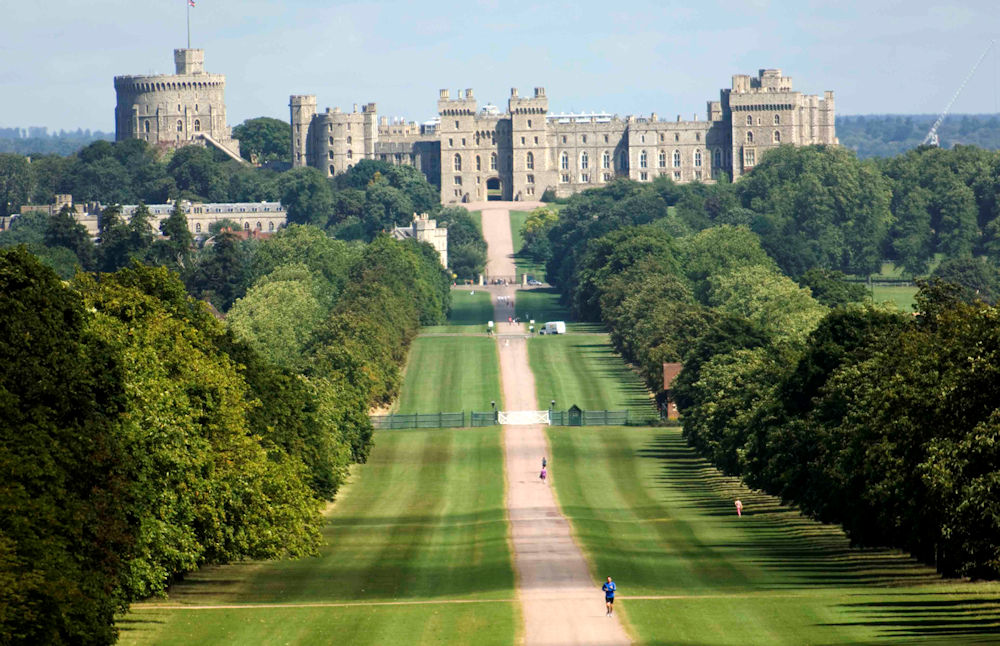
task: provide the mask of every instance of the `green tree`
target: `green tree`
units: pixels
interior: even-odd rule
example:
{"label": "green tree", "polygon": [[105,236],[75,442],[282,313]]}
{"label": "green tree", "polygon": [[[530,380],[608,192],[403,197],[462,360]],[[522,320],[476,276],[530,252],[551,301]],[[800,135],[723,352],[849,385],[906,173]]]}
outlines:
{"label": "green tree", "polygon": [[87,271],[94,271],[96,264],[96,254],[95,247],[85,227],[74,218],[70,207],[65,206],[57,213],[50,216],[44,237],[44,244],[48,247],[65,247],[74,253],[81,267]]}
{"label": "green tree", "polygon": [[254,163],[260,164],[275,161],[291,162],[291,130],[288,122],[268,117],[260,117],[247,120],[233,128],[233,137],[240,141],[240,153],[243,158]]}
{"label": "green tree", "polygon": [[0,155],[0,212],[5,216],[19,212],[21,206],[28,203],[33,192],[31,170],[26,157],[17,154],[4,153]]}
{"label": "green tree", "polygon": [[309,224],[322,228],[326,227],[332,213],[333,201],[333,194],[330,183],[319,170],[309,167],[299,167],[282,174],[279,181],[279,188],[282,204],[286,207],[288,223]]}
{"label": "green tree", "polygon": [[832,307],[864,302],[868,297],[868,292],[863,284],[848,282],[845,275],[841,272],[834,270],[827,270],[816,267],[807,271],[798,278],[799,285],[809,289],[816,300],[823,305]]}
{"label": "green tree", "polygon": [[957,258],[946,258],[933,272],[932,277],[948,283],[953,283],[961,288],[960,297],[964,302],[969,303],[979,300],[989,303],[995,303],[1000,292],[1000,273],[994,265],[979,257],[966,256]]}
{"label": "green tree", "polygon": [[159,230],[167,240],[157,241],[158,249],[157,255],[162,263],[173,268],[184,270],[189,266],[191,258],[191,252],[194,242],[194,237],[190,231],[188,221],[180,202],[176,201],[169,217],[160,222]]}

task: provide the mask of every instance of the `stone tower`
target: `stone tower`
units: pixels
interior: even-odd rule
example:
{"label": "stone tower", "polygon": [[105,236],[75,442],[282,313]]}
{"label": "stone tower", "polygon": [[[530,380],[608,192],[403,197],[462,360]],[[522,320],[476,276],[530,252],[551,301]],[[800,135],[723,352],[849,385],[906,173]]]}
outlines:
{"label": "stone tower", "polygon": [[136,75],[116,76],[114,81],[117,97],[115,116],[116,140],[140,139],[161,147],[181,147],[192,143],[209,144],[219,147],[230,155],[239,158],[239,143],[232,138],[226,119],[225,92],[225,75],[204,72],[204,51],[200,49],[176,49],[174,53],[175,75]]}
{"label": "stone tower", "polygon": [[317,100],[315,95],[291,95],[289,104],[290,112],[290,121],[292,133],[291,156],[293,168],[310,165],[309,160],[307,156],[311,147],[308,144],[310,127],[317,108]]}

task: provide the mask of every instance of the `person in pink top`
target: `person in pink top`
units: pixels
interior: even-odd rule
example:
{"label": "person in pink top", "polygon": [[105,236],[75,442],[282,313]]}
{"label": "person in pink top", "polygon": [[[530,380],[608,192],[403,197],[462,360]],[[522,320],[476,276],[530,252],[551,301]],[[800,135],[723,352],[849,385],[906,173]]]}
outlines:
{"label": "person in pink top", "polygon": [[735,505],[738,516],[742,516],[743,503],[739,500],[735,500]]}
{"label": "person in pink top", "polygon": [[547,474],[546,469],[544,466],[541,470],[540,475],[540,479],[543,484],[545,483]]}

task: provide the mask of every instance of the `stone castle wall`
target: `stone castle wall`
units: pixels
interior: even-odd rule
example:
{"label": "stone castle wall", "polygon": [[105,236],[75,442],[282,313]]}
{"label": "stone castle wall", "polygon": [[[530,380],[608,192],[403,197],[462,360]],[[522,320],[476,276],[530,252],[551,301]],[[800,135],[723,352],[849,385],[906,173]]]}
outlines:
{"label": "stone castle wall", "polygon": [[836,144],[833,92],[826,92],[823,97],[807,95],[792,90],[792,79],[775,69],[761,69],[757,76],[735,75],[731,88],[720,90],[720,101],[708,101],[705,120],[660,120],[657,115],[624,118],[606,114],[551,114],[544,88],[536,88],[531,96],[522,97],[512,88],[506,113],[488,105],[480,109],[472,89],[460,90],[454,98],[447,89],[439,92],[437,120],[427,124],[378,122],[375,104],[369,103],[360,112],[342,113],[336,109],[317,114],[315,96],[299,94],[290,98],[293,165],[312,165],[331,176],[344,171],[362,158],[416,166],[441,190],[441,202],[452,203],[491,199],[524,200],[538,199],[547,188],[563,197],[623,177],[644,183],[663,175],[677,182],[715,181],[724,173],[734,179],[752,169],[766,151],[780,145]]}
{"label": "stone castle wall", "polygon": [[197,49],[179,49],[174,52],[176,74],[115,76],[114,82],[117,98],[115,117],[116,140],[141,139],[153,145],[175,147],[204,142],[205,135],[238,156],[239,146],[227,124],[225,102],[225,75],[204,72],[204,51]]}

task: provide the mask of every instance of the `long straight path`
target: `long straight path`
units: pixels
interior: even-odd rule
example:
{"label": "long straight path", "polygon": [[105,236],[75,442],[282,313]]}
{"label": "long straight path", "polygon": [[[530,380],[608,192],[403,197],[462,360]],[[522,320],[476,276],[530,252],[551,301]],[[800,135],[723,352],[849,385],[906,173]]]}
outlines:
{"label": "long straight path", "polygon": [[[617,618],[606,616],[600,585],[591,578],[586,560],[573,538],[570,525],[560,509],[550,486],[539,479],[542,457],[549,455],[544,429],[541,425],[506,426],[503,431],[506,483],[506,505],[510,519],[518,592],[523,608],[525,644],[550,646],[630,644],[629,639]],[[538,406],[523,327],[508,325],[507,320],[514,312],[515,287],[493,288],[504,408],[508,410],[536,410]],[[488,245],[488,266],[498,273],[514,266],[508,208],[491,208],[482,212],[483,233]],[[558,478],[558,467],[554,464],[554,478]]]}

